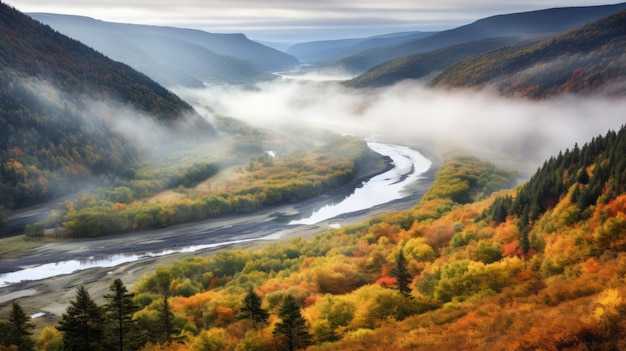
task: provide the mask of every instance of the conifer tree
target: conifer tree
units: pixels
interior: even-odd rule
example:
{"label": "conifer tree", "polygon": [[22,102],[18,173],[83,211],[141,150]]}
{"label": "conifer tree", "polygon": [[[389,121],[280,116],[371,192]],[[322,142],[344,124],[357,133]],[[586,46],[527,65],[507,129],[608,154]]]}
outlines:
{"label": "conifer tree", "polygon": [[160,324],[161,322],[160,331],[160,342],[170,343],[172,341],[172,337],[174,333],[173,321],[174,317],[169,305],[169,293],[165,293],[163,298],[163,302],[159,310]]}
{"label": "conifer tree", "polygon": [[308,331],[309,327],[301,314],[301,308],[294,297],[290,295],[287,295],[284,300],[279,311],[278,316],[281,320],[281,322],[277,323],[273,332],[273,335],[280,338],[286,350],[291,351],[302,349],[311,344],[311,340],[312,338]]}
{"label": "conifer tree", "polygon": [[236,317],[238,320],[247,319],[251,321],[254,329],[256,329],[257,325],[258,324],[267,322],[269,316],[268,312],[261,307],[262,303],[262,299],[259,295],[255,293],[252,287],[250,287],[247,294],[243,300],[243,304],[238,313]]}
{"label": "conifer tree", "polygon": [[76,299],[70,302],[70,305],[62,316],[57,329],[63,333],[63,342],[64,350],[79,351],[98,351],[104,349],[103,340],[104,316],[102,308],[95,303],[84,286],[80,285],[77,289]]}
{"label": "conifer tree", "polygon": [[104,296],[109,302],[105,307],[105,312],[107,320],[106,341],[108,346],[112,349],[121,351],[128,350],[137,350],[143,343],[144,337],[133,318],[133,314],[140,309],[133,301],[134,294],[128,292],[121,279],[118,278],[113,281],[110,286],[111,293]]}
{"label": "conifer tree", "polygon": [[396,278],[398,290],[405,296],[409,296],[411,290],[409,286],[412,278],[408,271],[406,258],[404,255],[402,250],[400,250],[396,258],[395,265],[390,272],[392,276]]}
{"label": "conifer tree", "polygon": [[34,342],[31,337],[32,333],[31,330],[34,329],[34,325],[30,322],[30,316],[26,315],[23,309],[19,303],[14,301],[12,304],[12,308],[9,313],[9,317],[7,322],[3,322],[0,331],[0,333],[4,334],[1,340],[1,344],[12,349],[10,346],[17,347],[17,350],[24,351],[28,351],[33,350]]}

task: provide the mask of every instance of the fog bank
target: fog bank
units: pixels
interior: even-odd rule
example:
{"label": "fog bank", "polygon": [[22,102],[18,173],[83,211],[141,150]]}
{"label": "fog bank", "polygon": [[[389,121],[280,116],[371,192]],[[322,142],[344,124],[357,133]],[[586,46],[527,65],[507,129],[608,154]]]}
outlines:
{"label": "fog bank", "polygon": [[361,90],[346,88],[335,82],[299,79],[285,79],[251,87],[212,87],[200,90],[176,89],[177,93],[200,109],[208,105],[207,113],[230,116],[260,127],[271,127],[286,122],[309,123],[344,133],[349,133],[395,143],[418,145],[424,142],[448,142],[457,144],[483,157],[494,160],[509,159],[537,164],[562,150],[573,147],[575,143],[582,145],[593,137],[604,134],[610,129],[619,129],[626,119],[626,101],[600,97],[588,98],[565,96],[543,101],[535,101],[499,97],[488,91],[449,91],[435,90],[414,82],[403,82],[388,88]]}

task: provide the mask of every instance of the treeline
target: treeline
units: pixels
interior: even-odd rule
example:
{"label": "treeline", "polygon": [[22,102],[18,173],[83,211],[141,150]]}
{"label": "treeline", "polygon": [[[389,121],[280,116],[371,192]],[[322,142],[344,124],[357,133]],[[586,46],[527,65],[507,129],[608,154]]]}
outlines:
{"label": "treeline", "polygon": [[528,181],[517,192],[514,196],[506,196],[495,200],[493,205],[484,213],[498,224],[502,223],[511,215],[517,216],[520,235],[520,246],[526,253],[530,247],[529,233],[532,225],[548,210],[555,207],[566,195],[571,206],[566,219],[572,224],[592,216],[597,205],[606,204],[618,195],[626,192],[626,127],[622,127],[618,132],[610,131],[604,136],[598,136],[581,146],[575,145],[573,149],[562,152],[546,161]]}
{"label": "treeline", "polygon": [[[17,350],[24,351],[41,350],[54,351],[71,350],[75,351],[124,350],[223,350],[227,345],[223,334],[214,330],[201,332],[194,336],[187,328],[190,322],[173,314],[167,286],[161,287],[163,292],[147,309],[137,303],[133,293],[128,291],[121,279],[115,279],[110,286],[110,293],[104,295],[107,304],[99,305],[94,301],[85,287],[80,285],[76,291],[76,295],[55,327],[46,326],[37,340],[33,340],[32,335],[34,325],[17,300],[13,302],[8,318],[0,321],[0,350]],[[272,333],[271,340],[273,347],[288,350],[302,349],[311,344],[310,328],[301,312],[302,302],[290,295],[283,298],[280,306],[271,320]],[[263,302],[260,296],[250,287],[242,300],[235,317],[249,332],[256,333],[262,328],[270,326],[270,313],[262,306]],[[183,348],[183,341],[188,347]]]}

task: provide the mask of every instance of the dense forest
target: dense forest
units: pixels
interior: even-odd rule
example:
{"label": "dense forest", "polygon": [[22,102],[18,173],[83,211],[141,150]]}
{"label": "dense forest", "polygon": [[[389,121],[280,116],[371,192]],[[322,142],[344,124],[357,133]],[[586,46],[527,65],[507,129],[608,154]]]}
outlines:
{"label": "dense forest", "polygon": [[[242,249],[219,250],[215,254],[179,260],[135,281],[112,280],[107,294],[94,298],[85,286],[65,286],[77,293],[62,314],[33,321],[18,298],[0,309],[0,350],[107,350],[174,351],[197,350],[357,350],[626,350],[626,125],[548,158],[526,183],[515,186],[516,174],[459,150],[442,150],[442,164],[435,174],[433,185],[413,208],[372,217],[361,223],[327,230],[312,237],[297,237]],[[5,222],[6,209],[26,206],[80,190],[84,184],[98,182],[99,190],[64,199],[48,219],[25,228],[27,240],[39,240],[48,227],[65,236],[81,238],[170,226],[190,221],[255,211],[266,206],[296,202],[358,180],[387,165],[361,139],[309,128],[281,133],[251,127],[228,117],[214,119],[222,135],[217,144],[213,125],[204,122],[187,104],[141,74],[45,27],[0,3],[0,226]],[[526,42],[462,60],[439,76],[438,86],[496,86],[502,94],[541,98],[564,92],[589,93],[610,88],[610,93],[623,96],[625,11],[546,40]],[[150,146],[172,142],[182,134],[205,142],[147,157]],[[149,122],[146,135],[133,128],[135,139],[148,138],[139,144],[115,128],[121,120]],[[552,67],[548,78],[532,72],[536,64]],[[434,64],[436,58],[425,55],[411,58]],[[183,134],[161,133],[160,126]]]}
{"label": "dense forest", "polygon": [[[626,257],[623,252],[626,233],[626,198],[624,191],[626,128],[597,137],[581,147],[576,146],[546,161],[530,181],[514,190],[497,190],[510,185],[515,175],[466,154],[449,154],[436,176],[433,186],[413,209],[376,216],[361,224],[329,230],[310,239],[298,238],[257,249],[221,251],[212,256],[189,258],[161,268],[134,285],[132,300],[137,308],[132,320],[145,337],[142,350],[250,349],[259,350],[363,350],[458,349],[509,350],[565,349],[576,350],[612,350],[625,348],[626,309],[624,277]],[[59,329],[47,328],[36,343],[65,344],[64,315]],[[517,206],[520,197],[532,199],[523,203],[530,209]],[[604,182],[598,195],[592,192],[599,182]]]}
{"label": "dense forest", "polygon": [[[151,123],[198,138],[206,139],[214,137],[213,127],[202,118],[186,103],[144,75],[123,64],[114,61],[76,41],[60,34],[4,4],[0,5],[0,207],[13,208],[26,206],[74,192],[98,176],[126,177],[129,169],[137,166],[146,145],[135,142],[143,134],[151,146],[167,142],[168,133],[158,131]],[[122,132],[133,127],[145,129],[138,132]]]}

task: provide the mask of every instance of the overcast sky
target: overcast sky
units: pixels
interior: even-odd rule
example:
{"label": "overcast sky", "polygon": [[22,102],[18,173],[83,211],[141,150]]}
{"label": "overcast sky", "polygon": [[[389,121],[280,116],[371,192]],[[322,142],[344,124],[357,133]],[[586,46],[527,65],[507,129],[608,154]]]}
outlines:
{"label": "overcast sky", "polygon": [[443,30],[469,23],[481,18],[493,15],[542,9],[553,7],[598,5],[616,3],[597,0],[376,0],[353,0],[349,1],[329,0],[52,0],[2,0],[23,12],[47,12],[88,16],[107,21],[187,27],[222,33],[243,32],[253,39],[288,42],[363,37],[391,32]]}

